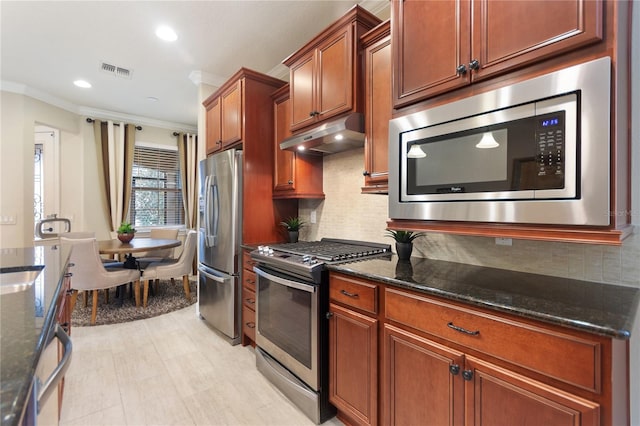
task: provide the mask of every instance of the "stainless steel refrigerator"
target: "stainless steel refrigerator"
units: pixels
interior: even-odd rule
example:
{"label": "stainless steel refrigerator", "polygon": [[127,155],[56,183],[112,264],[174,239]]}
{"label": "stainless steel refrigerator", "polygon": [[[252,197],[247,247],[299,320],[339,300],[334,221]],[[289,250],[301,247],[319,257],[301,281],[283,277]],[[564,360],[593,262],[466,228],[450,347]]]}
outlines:
{"label": "stainless steel refrigerator", "polygon": [[199,171],[200,186],[199,207],[199,247],[198,251],[199,261],[199,284],[198,299],[200,315],[206,322],[229,338],[232,344],[240,343],[241,324],[240,319],[241,310],[240,283],[239,275],[241,260],[242,214],[242,151],[232,149],[220,152],[201,161]]}

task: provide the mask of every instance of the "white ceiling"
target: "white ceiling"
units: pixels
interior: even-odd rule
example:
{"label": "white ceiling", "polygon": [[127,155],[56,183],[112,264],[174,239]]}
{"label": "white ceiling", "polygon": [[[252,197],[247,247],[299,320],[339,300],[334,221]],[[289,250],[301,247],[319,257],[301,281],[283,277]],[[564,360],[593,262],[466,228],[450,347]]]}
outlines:
{"label": "white ceiling", "polygon": [[[0,5],[1,52],[0,73],[3,90],[23,93],[76,112],[97,118],[125,117],[142,124],[163,124],[187,129],[196,127],[199,101],[197,81],[218,87],[242,66],[287,80],[289,71],[280,62],[358,3],[378,16],[388,14],[388,0],[333,0],[329,1],[309,0],[286,1],[274,0],[252,1],[2,1]],[[164,42],[155,36],[155,28],[162,24],[169,25],[178,33],[178,41],[171,43]],[[102,61],[131,70],[131,80],[111,75],[99,69]],[[89,90],[74,87],[73,80],[85,79],[93,85]],[[149,101],[149,97],[158,98],[157,102]]]}

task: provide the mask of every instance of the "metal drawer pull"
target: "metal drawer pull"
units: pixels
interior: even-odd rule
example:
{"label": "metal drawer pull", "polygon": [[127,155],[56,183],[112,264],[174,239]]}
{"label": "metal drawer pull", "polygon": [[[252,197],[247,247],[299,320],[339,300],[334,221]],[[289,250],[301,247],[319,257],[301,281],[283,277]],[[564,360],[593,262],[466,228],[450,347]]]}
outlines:
{"label": "metal drawer pull", "polygon": [[246,298],[245,300],[247,303],[252,305],[255,304],[255,300],[251,298]]}
{"label": "metal drawer pull", "polygon": [[339,291],[343,294],[343,295],[354,298],[358,298],[360,296],[356,293],[351,293],[343,289]]}
{"label": "metal drawer pull", "polygon": [[446,325],[450,328],[456,331],[466,334],[475,336],[480,334],[480,330],[472,331],[468,330],[458,326],[454,325],[453,322],[450,322]]}
{"label": "metal drawer pull", "polygon": [[246,326],[249,328],[254,329],[255,327],[255,323],[253,322],[250,322],[246,323]]}

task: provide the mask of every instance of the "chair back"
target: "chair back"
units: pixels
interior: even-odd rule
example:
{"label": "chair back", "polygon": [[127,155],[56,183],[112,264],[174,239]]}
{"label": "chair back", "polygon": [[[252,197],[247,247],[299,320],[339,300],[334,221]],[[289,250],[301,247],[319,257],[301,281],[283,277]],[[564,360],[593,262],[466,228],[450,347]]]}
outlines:
{"label": "chair back", "polygon": [[74,264],[72,271],[73,275],[72,284],[73,288],[79,290],[88,290],[104,288],[100,286],[102,284],[98,277],[101,273],[106,272],[100,258],[98,244],[95,238],[69,238],[65,237],[60,237],[61,244],[71,245],[70,262]]}
{"label": "chair back", "polygon": [[182,265],[182,270],[181,275],[187,275],[192,268],[192,264],[195,254],[197,246],[197,237],[198,233],[194,230],[189,230],[186,235],[183,250],[177,262]]}
{"label": "chair back", "polygon": [[[169,248],[167,249],[159,249],[138,253],[136,257],[143,261],[145,257],[159,258],[167,258],[169,259],[174,258],[174,248]],[[178,229],[155,228],[150,230],[149,237],[155,239],[169,239],[174,240],[178,239]]]}

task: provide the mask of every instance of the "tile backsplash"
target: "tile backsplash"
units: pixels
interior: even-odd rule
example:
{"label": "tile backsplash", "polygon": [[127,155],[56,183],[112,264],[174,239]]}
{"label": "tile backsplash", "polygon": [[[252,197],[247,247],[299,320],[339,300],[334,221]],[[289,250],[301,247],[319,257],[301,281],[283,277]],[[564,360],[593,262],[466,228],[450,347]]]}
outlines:
{"label": "tile backsplash", "polygon": [[[634,234],[627,238],[622,246],[612,246],[520,240],[513,239],[511,246],[497,245],[494,238],[429,233],[427,237],[416,240],[413,255],[421,257],[556,276],[636,287],[640,288],[640,236]],[[386,195],[370,194],[360,194],[364,179],[361,172],[364,164],[363,150],[357,149],[324,157],[324,183],[325,200],[301,200],[299,204],[299,214],[308,225],[301,230],[301,240],[312,240],[328,237],[380,242],[394,245],[392,240],[384,236],[388,214],[388,201]],[[316,224],[310,223],[311,213],[316,210]]]}

